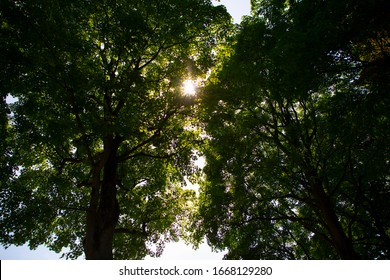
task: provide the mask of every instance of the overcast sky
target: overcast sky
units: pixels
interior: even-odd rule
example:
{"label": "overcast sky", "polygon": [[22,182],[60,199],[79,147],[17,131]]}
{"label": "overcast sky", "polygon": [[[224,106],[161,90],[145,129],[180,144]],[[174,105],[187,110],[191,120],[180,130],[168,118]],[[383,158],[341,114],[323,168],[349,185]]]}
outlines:
{"label": "overcast sky", "polygon": [[[177,243],[171,243],[167,244],[161,259],[173,260],[178,259],[185,260],[196,259],[203,260],[222,259],[224,253],[213,253],[209,247],[204,243],[198,250],[194,251],[190,246],[186,246],[182,241]],[[40,246],[37,250],[33,251],[29,250],[27,246],[19,246],[21,247],[12,246],[6,250],[0,246],[0,259],[4,260],[9,259],[37,259],[41,260],[50,259],[59,259],[61,255],[53,252],[42,246]],[[212,0],[213,4],[218,5],[225,5],[228,11],[234,19],[234,23],[239,23],[243,15],[249,15],[250,11],[250,0],[222,0],[218,2],[214,0]]]}

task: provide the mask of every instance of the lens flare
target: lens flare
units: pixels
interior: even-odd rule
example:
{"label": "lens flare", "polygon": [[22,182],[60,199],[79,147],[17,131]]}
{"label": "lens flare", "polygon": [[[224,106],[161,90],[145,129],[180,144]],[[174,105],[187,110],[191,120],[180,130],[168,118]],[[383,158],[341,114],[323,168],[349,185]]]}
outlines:
{"label": "lens flare", "polygon": [[192,80],[188,79],[189,80],[185,80],[183,84],[183,88],[184,94],[189,95],[194,95],[196,92],[196,82]]}

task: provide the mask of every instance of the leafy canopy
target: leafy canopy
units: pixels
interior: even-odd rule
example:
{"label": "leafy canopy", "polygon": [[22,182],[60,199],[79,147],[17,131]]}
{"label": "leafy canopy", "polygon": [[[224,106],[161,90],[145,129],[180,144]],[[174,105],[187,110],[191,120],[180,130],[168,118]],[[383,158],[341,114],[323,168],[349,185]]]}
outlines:
{"label": "leafy canopy", "polygon": [[[1,211],[0,222],[1,226],[0,243],[5,246],[28,243],[32,249],[42,244],[57,252],[66,247],[71,250],[66,257],[75,258],[84,253],[87,213],[92,213],[95,223],[104,218],[104,211],[113,211],[113,207],[105,204],[109,197],[103,192],[110,187],[114,196],[110,203],[115,203],[120,211],[113,221],[115,232],[112,248],[114,258],[142,258],[147,254],[158,256],[162,252],[165,242],[178,240],[181,235],[181,225],[194,194],[183,188],[185,176],[196,175],[197,169],[193,163],[199,131],[189,128],[196,117],[196,97],[184,97],[181,90],[184,79],[191,77],[203,78],[216,61],[212,51],[230,25],[230,17],[222,7],[213,7],[210,1],[202,0],[139,1],[121,0],[90,1],[86,0],[54,1],[50,0],[8,1],[1,1],[0,24],[1,79],[0,83],[1,101],[1,132],[5,137],[1,144],[1,171],[0,191]],[[6,104],[5,98],[10,95],[18,100],[10,105]]]}
{"label": "leafy canopy", "polygon": [[252,2],[252,16],[242,23],[232,48],[231,57],[225,61],[219,72],[210,79],[203,104],[203,116],[209,141],[204,147],[207,163],[205,168],[206,180],[202,186],[197,215],[192,225],[193,239],[201,241],[204,235],[215,249],[228,249],[227,259],[326,259],[345,258],[386,259],[390,258],[389,173],[389,73],[389,24],[384,11],[388,10],[388,1],[302,1],[264,0]]}

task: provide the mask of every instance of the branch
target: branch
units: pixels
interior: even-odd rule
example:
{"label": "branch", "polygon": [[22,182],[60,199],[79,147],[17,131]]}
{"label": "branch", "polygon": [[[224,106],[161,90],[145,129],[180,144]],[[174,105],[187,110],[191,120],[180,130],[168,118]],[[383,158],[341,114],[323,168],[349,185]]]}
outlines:
{"label": "branch", "polygon": [[69,210],[76,211],[87,212],[88,210],[88,208],[86,207],[76,207],[68,206],[56,205],[56,207],[60,210]]}
{"label": "branch", "polygon": [[139,66],[138,65],[137,70],[141,70],[147,66],[156,59],[161,52],[164,48],[163,46],[160,46],[156,53],[147,61],[141,66]]}
{"label": "branch", "polygon": [[[124,234],[137,235],[145,237],[149,236],[148,235],[146,231],[146,230],[141,231],[139,230],[134,229],[120,228],[116,228],[114,232],[115,233],[120,233]],[[144,225],[143,228],[144,230]]]}
{"label": "branch", "polygon": [[151,142],[160,135],[160,129],[159,129],[155,131],[155,132],[152,136],[147,139],[143,141],[126,152],[122,155],[118,156],[118,162],[123,162],[133,157],[134,156],[133,153],[140,148]]}
{"label": "branch", "polygon": [[77,127],[82,134],[81,138],[86,149],[87,155],[88,158],[92,166],[94,164],[94,160],[91,149],[88,142],[86,140],[87,133],[84,125],[81,119],[79,110],[77,104],[75,100],[75,96],[72,88],[68,87],[65,80],[64,80],[66,89],[67,93],[68,92],[73,113],[75,115]]}
{"label": "branch", "polygon": [[174,156],[178,154],[176,153],[161,155],[156,155],[148,154],[144,152],[140,152],[132,155],[128,155],[125,160],[139,156],[143,156],[152,158],[161,159],[166,159]]}
{"label": "branch", "polygon": [[195,36],[190,36],[190,37],[178,42],[167,45],[165,45],[165,42],[160,46],[155,54],[153,54],[151,58],[142,65],[137,67],[137,70],[141,70],[147,66],[155,60],[161,52],[161,51],[170,49],[170,48],[183,44],[187,43],[191,40],[197,37]]}
{"label": "branch", "polygon": [[61,159],[59,168],[58,172],[58,175],[61,175],[66,164],[69,163],[75,164],[80,163],[84,162],[83,161],[83,160],[75,158],[62,158],[62,161]]}
{"label": "branch", "polygon": [[[123,162],[137,155],[141,155],[146,156],[160,158],[160,156],[157,156],[149,155],[143,152],[138,152],[140,153],[135,154],[136,151],[146,145],[155,140],[155,138],[159,137],[162,131],[164,126],[166,123],[170,118],[172,116],[177,112],[177,109],[173,109],[165,114],[165,115],[156,127],[154,128],[155,130],[154,134],[147,139],[146,139],[123,154],[117,157],[119,162]],[[163,158],[168,158],[169,156],[164,155]]]}

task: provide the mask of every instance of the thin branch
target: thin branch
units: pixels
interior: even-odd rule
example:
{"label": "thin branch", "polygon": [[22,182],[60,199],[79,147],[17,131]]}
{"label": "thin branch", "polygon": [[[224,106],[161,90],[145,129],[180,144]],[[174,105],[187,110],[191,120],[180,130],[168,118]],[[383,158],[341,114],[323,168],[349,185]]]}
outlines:
{"label": "thin branch", "polygon": [[164,48],[163,46],[160,46],[156,53],[147,61],[141,66],[139,66],[138,65],[137,70],[141,70],[147,66],[155,60]]}
{"label": "thin branch", "polygon": [[116,228],[114,232],[115,233],[126,234],[133,235],[137,235],[145,237],[149,236],[145,229],[144,231],[134,229],[122,228]]}
{"label": "thin branch", "polygon": [[75,164],[80,163],[84,162],[83,161],[83,160],[75,158],[62,158],[60,162],[59,170],[58,171],[58,175],[61,175],[66,164],[69,163]]}
{"label": "thin branch", "polygon": [[143,65],[137,67],[137,70],[141,70],[147,66],[154,61],[163,50],[167,50],[176,46],[187,43],[191,40],[197,37],[195,36],[190,36],[188,38],[178,42],[167,45],[165,45],[165,42],[160,46],[156,52],[157,53],[154,53],[150,59],[146,61]]}
{"label": "thin branch", "polygon": [[170,158],[178,154],[176,153],[161,155],[155,155],[149,154],[142,152],[140,152],[132,155],[128,155],[130,156],[126,159],[133,158],[139,156],[143,156],[152,158],[161,159],[165,159]]}
{"label": "thin branch", "polygon": [[312,259],[309,252],[306,248],[304,244],[303,244],[296,238],[295,237],[291,231],[288,231],[288,232],[290,236],[303,251],[306,256],[309,259],[307,260],[311,260]]}
{"label": "thin branch", "polygon": [[88,208],[86,207],[75,207],[67,206],[57,205],[55,206],[59,209],[57,210],[70,210],[74,211],[87,212],[88,210]]}
{"label": "thin branch", "polygon": [[153,141],[153,140],[159,136],[160,136],[160,129],[159,129],[155,131],[153,135],[148,138],[124,153],[123,155],[118,156],[118,162],[123,162],[133,157],[134,157],[133,153],[142,147]]}
{"label": "thin branch", "polygon": [[[163,118],[155,128],[154,127],[155,131],[153,135],[141,142],[137,145],[127,151],[123,154],[117,157],[119,162],[123,162],[129,159],[140,155],[159,158],[161,157],[157,155],[156,156],[150,155],[143,152],[135,153],[136,151],[155,140],[155,139],[159,137],[166,123],[177,111],[177,109],[174,109],[168,112],[167,112]],[[163,158],[166,158],[170,156],[164,155]]]}

